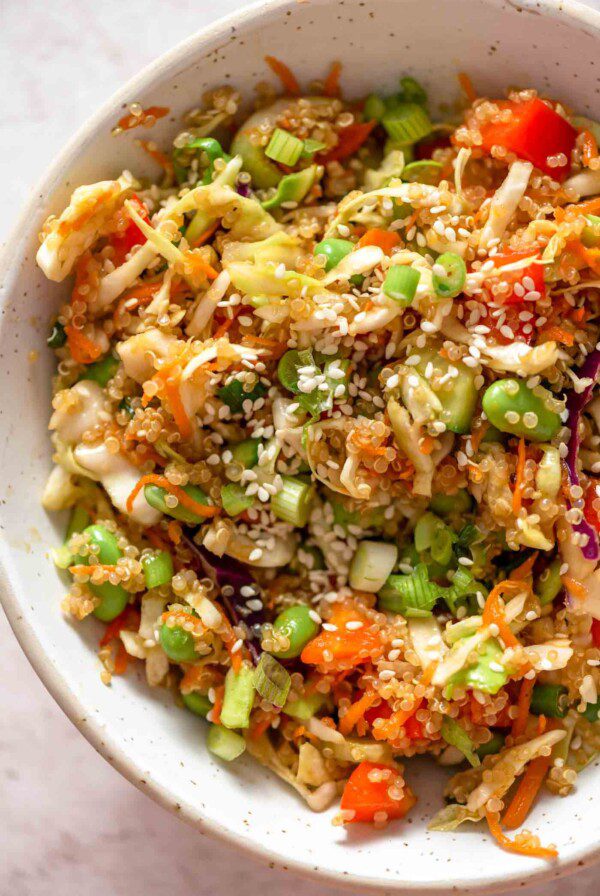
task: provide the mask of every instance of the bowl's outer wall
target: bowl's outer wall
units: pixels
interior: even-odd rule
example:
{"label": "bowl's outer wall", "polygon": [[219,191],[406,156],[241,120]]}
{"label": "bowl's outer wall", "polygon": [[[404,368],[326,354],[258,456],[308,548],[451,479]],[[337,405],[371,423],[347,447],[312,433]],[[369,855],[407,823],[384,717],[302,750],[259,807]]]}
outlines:
{"label": "bowl's outer wall", "polygon": [[[68,714],[92,742],[133,781],[188,819],[279,862],[369,886],[406,887],[431,891],[506,886],[542,869],[541,863],[502,853],[480,829],[447,834],[427,833],[426,821],[441,804],[442,774],[424,763],[410,764],[408,776],[421,799],[409,822],[392,825],[384,835],[358,826],[346,831],[331,825],[332,813],[310,814],[292,792],[249,759],[224,768],[205,752],[203,726],[175,706],[169,694],[149,690],[135,673],[107,688],[101,684],[95,651],[100,628],[93,619],[78,625],[68,624],[58,609],[65,585],[53,567],[48,552],[62,537],[64,521],[47,517],[38,502],[51,461],[47,430],[53,361],[44,343],[48,322],[69,286],[48,283],[34,264],[38,228],[48,213],[60,211],[74,186],[118,175],[122,168],[158,176],[135,142],[138,132],[111,138],[110,130],[127,102],[166,105],[173,111],[152,130],[152,139],[163,145],[176,133],[181,114],[198,103],[204,90],[226,82],[248,92],[253,84],[270,76],[261,59],[270,52],[287,61],[303,83],[324,74],[333,58],[343,62],[342,84],[348,96],[394,87],[401,72],[418,76],[437,104],[457,99],[456,72],[466,69],[481,93],[502,91],[509,84],[532,85],[589,115],[600,114],[597,17],[592,12],[539,4],[523,7],[495,1],[443,0],[309,2],[267,3],[241,13],[190,40],[139,76],[99,113],[59,158],[32,201],[5,253],[2,281],[0,418],[3,436],[0,446],[0,553],[5,567],[2,582],[8,616],[37,671]],[[544,841],[558,842],[565,869],[599,847],[600,817],[593,809],[592,789],[600,776],[595,767],[584,774],[578,791],[567,800],[544,799],[533,815],[532,825]]]}

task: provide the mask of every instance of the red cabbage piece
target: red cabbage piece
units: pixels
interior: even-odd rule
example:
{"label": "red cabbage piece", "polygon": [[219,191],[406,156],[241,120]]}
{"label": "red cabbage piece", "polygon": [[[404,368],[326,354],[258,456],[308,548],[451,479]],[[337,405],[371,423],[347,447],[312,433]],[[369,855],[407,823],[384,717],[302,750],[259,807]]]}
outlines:
{"label": "red cabbage piece", "polygon": [[[571,487],[580,485],[577,463],[580,445],[580,438],[579,425],[583,411],[592,398],[593,393],[600,371],[600,351],[596,348],[586,358],[583,364],[577,373],[579,378],[588,378],[593,381],[580,393],[572,389],[568,395],[566,405],[568,413],[567,425],[570,430],[570,435],[567,445],[568,450],[566,462]],[[583,516],[580,523],[573,525],[573,529],[588,538],[587,544],[582,549],[583,556],[588,560],[597,561],[600,557],[600,547],[597,532]]]}
{"label": "red cabbage piece", "polygon": [[193,561],[191,565],[197,573],[210,578],[219,588],[221,602],[232,625],[243,625],[247,631],[246,645],[254,662],[258,662],[262,651],[260,644],[262,626],[266,621],[261,589],[245,565],[229,557],[218,557],[202,546],[197,545],[189,536],[183,533],[183,539],[192,554]]}
{"label": "red cabbage piece", "polygon": [[236,183],[236,192],[244,198],[248,198],[250,195],[250,187],[248,183],[240,182],[239,179]]}

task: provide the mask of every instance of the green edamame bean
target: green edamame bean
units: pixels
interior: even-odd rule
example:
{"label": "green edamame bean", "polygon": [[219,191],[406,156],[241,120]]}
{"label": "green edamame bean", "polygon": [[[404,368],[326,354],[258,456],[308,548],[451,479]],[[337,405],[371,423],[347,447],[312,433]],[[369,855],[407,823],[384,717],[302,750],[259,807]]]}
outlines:
{"label": "green edamame bean", "polygon": [[476,752],[480,759],[483,759],[485,756],[497,754],[503,748],[505,741],[505,736],[500,732],[492,732],[492,736],[490,740],[484,744],[482,744],[477,748]]}
{"label": "green edamame bean", "polygon": [[193,635],[178,625],[170,627],[167,623],[163,623],[160,630],[160,642],[163,649],[169,658],[173,661],[179,663],[191,663],[198,659],[195,646]]}
{"label": "green edamame bean", "polygon": [[[169,507],[165,500],[168,493],[164,488],[154,485],[146,485],[144,488],[144,495],[147,501],[151,506],[165,514],[185,523],[198,525],[204,522],[205,518],[200,516],[179,503],[176,507]],[[194,485],[187,485],[183,487],[183,491],[198,504],[209,505],[210,503],[206,495],[201,489]]]}
{"label": "green edamame bean", "polygon": [[521,438],[525,438],[531,441],[542,442],[551,440],[561,427],[560,415],[548,407],[547,403],[552,394],[540,387],[529,388],[524,380],[512,379],[501,379],[489,386],[482,399],[483,408],[489,421],[499,430]]}
{"label": "green edamame bean", "polygon": [[334,268],[355,248],[353,243],[349,240],[333,238],[329,238],[322,241],[315,246],[313,255],[324,255],[326,258],[325,271],[328,272]]}
{"label": "green edamame bean", "polygon": [[187,709],[194,714],[204,718],[212,708],[212,704],[206,695],[196,692],[192,692],[188,694],[182,694],[182,700]]}
{"label": "green edamame bean", "polygon": [[[90,591],[101,599],[101,603],[93,611],[95,616],[105,622],[110,622],[120,614],[128,603],[129,595],[122,586],[107,582],[101,585],[89,584]],[[122,554],[114,534],[103,525],[93,524],[83,529],[83,534],[88,536],[90,545],[100,564],[115,565]],[[74,565],[91,565],[89,556],[79,555],[74,558]]]}
{"label": "green edamame bean", "polygon": [[535,585],[534,590],[542,607],[552,602],[563,589],[563,585],[560,574],[562,563],[561,558],[557,557],[550,564],[539,577]]}
{"label": "green edamame bean", "polygon": [[288,608],[278,615],[273,625],[275,631],[282,633],[289,639],[289,647],[285,650],[273,652],[274,656],[280,659],[287,659],[299,656],[305,645],[318,634],[319,626],[311,617],[309,607],[302,605],[296,605]]}

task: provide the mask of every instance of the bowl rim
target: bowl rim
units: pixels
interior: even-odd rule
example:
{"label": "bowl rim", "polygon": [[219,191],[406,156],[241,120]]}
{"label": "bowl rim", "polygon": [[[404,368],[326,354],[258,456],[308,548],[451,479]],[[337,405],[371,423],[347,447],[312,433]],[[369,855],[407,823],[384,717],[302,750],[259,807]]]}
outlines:
{"label": "bowl rim", "polygon": [[[528,886],[554,880],[600,859],[600,840],[575,851],[569,860],[558,859],[552,866],[543,865],[528,874],[525,880],[515,872],[500,880],[496,874],[483,875],[477,883],[450,878],[442,885],[433,881],[411,882],[323,870],[302,859],[294,859],[272,852],[247,836],[241,837],[226,826],[190,804],[183,806],[175,802],[168,788],[148,778],[147,771],[119,743],[116,736],[107,736],[101,721],[86,716],[79,699],[69,683],[49,660],[33,627],[21,613],[16,579],[11,575],[9,554],[4,541],[0,539],[0,555],[6,552],[6,561],[0,556],[0,601],[13,632],[29,662],[47,690],[69,719],[94,748],[135,787],[184,821],[262,863],[286,871],[290,870],[313,880],[348,888],[359,887],[366,892],[401,891],[433,896],[461,887],[465,893],[479,894],[503,892],[512,885]],[[0,258],[0,284],[4,281],[30,234],[30,223],[38,218],[38,198],[47,195],[78,155],[80,146],[125,103],[137,93],[160,81],[175,66],[192,60],[206,46],[228,37],[232,30],[241,31],[247,25],[295,7],[298,0],[255,0],[202,28],[150,62],[109,97],[74,133],[34,185],[24,206],[4,245]],[[600,38],[600,11],[576,0],[506,0],[507,4],[523,12],[566,19],[576,28],[588,28]],[[489,5],[499,6],[499,0],[478,0]]]}

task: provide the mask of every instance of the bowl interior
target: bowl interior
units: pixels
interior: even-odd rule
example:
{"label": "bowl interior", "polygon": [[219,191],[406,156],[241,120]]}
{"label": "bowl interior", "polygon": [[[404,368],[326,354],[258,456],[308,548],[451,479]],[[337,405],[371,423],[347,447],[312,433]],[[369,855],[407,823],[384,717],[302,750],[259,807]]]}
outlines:
{"label": "bowl interior", "polygon": [[[408,777],[420,798],[409,822],[392,824],[384,833],[353,825],[348,831],[330,825],[335,810],[315,816],[285,786],[249,759],[224,767],[206,753],[202,723],[175,707],[169,694],[148,690],[135,671],[108,688],[101,684],[95,652],[100,627],[93,619],[74,626],[64,619],[59,608],[64,586],[49,557],[49,548],[62,540],[64,521],[46,516],[38,502],[51,461],[47,427],[53,361],[45,345],[47,324],[68,286],[48,283],[34,264],[38,228],[48,213],[59,211],[75,185],[115,176],[125,167],[136,173],[151,173],[153,165],[135,143],[138,132],[111,137],[110,131],[128,101],[169,106],[172,112],[150,134],[159,145],[175,133],[182,113],[198,103],[204,90],[225,82],[250,93],[253,84],[270,76],[262,58],[269,52],[287,61],[304,84],[324,74],[333,58],[343,62],[342,85],[348,95],[361,95],[372,89],[393,90],[399,75],[410,72],[422,81],[436,104],[452,103],[458,96],[456,72],[466,70],[481,93],[504,91],[507,85],[532,85],[587,114],[599,115],[598,15],[571,4],[504,3],[499,0],[373,0],[300,0],[291,3],[275,0],[234,16],[187,42],[132,81],[99,112],[62,154],[33,198],[7,248],[1,280],[0,357],[2,361],[0,469],[0,554],[5,568],[0,580],[10,621],[41,677],[84,734],[128,777],[183,816],[273,860],[357,883],[435,891],[507,884],[535,873],[556,874],[541,863],[500,852],[483,829],[463,829],[453,834],[428,833],[427,821],[440,805],[444,774],[426,761],[410,762]],[[590,854],[600,844],[600,817],[591,811],[591,790],[600,780],[600,771],[592,766],[581,777],[577,792],[567,799],[542,798],[530,822],[544,841],[559,844],[562,869]]]}

